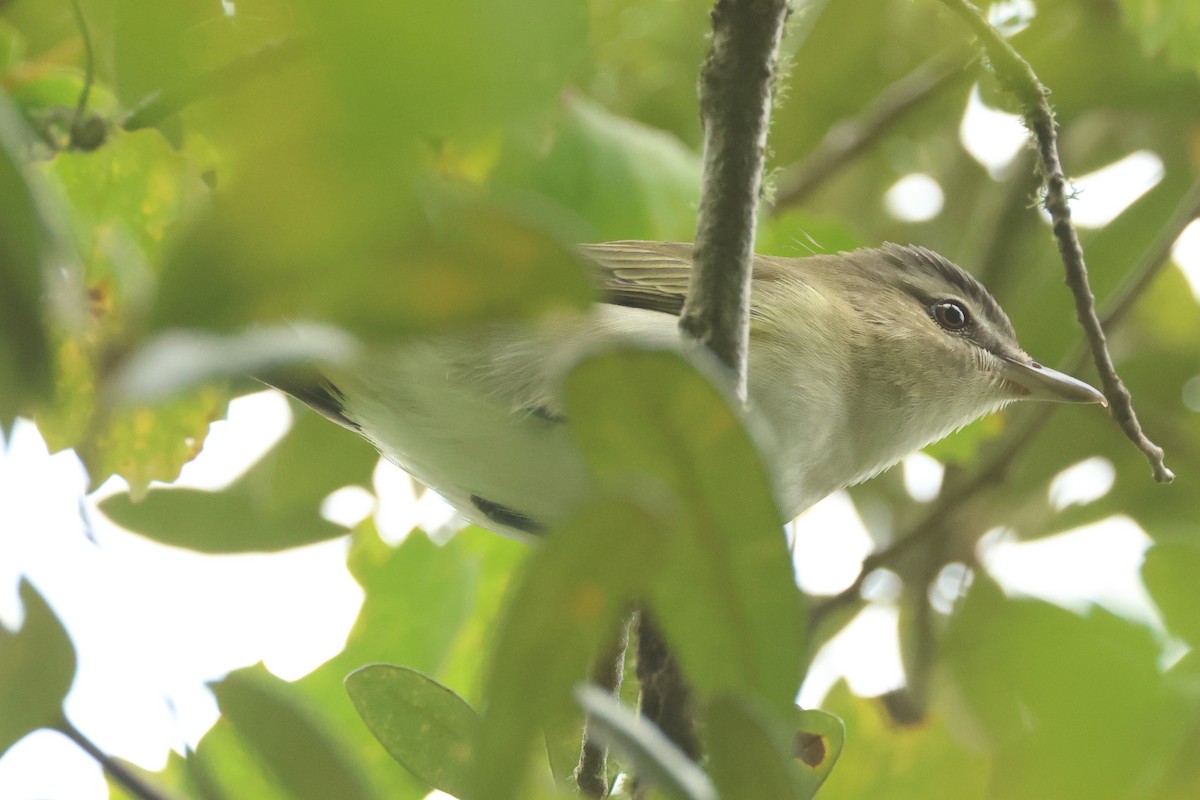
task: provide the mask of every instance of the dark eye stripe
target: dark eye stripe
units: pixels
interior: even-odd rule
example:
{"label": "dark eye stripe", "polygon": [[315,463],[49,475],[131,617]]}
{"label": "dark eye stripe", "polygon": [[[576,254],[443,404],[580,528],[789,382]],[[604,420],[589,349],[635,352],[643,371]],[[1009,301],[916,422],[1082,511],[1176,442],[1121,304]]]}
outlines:
{"label": "dark eye stripe", "polygon": [[936,303],[930,309],[931,317],[944,329],[955,332],[964,330],[970,324],[970,316],[965,306],[959,302],[946,300]]}

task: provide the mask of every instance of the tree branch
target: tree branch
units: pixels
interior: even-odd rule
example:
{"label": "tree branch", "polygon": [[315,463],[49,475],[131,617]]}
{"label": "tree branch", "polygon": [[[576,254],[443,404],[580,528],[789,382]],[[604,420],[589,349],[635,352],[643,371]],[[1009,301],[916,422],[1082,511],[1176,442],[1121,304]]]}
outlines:
{"label": "tree branch", "polygon": [[1048,92],[1029,65],[968,0],[942,0],[945,4],[962,17],[982,41],[999,82],[1019,99],[1026,124],[1034,135],[1045,188],[1044,206],[1050,215],[1053,230],[1066,272],[1066,281],[1073,294],[1078,320],[1087,337],[1112,415],[1127,437],[1144,453],[1151,464],[1155,480],[1168,484],[1175,476],[1165,465],[1163,450],[1144,434],[1132,405],[1131,395],[1117,374],[1106,344],[1103,328],[1096,312],[1081,245],[1071,220],[1068,199],[1068,185],[1058,154],[1055,120],[1047,98]]}
{"label": "tree branch", "polygon": [[[855,581],[842,592],[815,605],[810,612],[809,625],[814,630],[832,613],[856,601],[866,578],[874,570],[890,564],[919,545],[935,538],[944,531],[941,521],[951,517],[985,486],[1000,481],[1015,459],[1060,407],[1056,404],[1046,403],[1032,407],[1005,437],[1001,445],[970,478],[946,490],[929,509],[922,519],[888,546],[866,557]],[[1166,223],[1138,260],[1123,284],[1106,302],[1100,321],[1104,327],[1118,326],[1169,260],[1171,247],[1191,222],[1200,217],[1200,178],[1188,190]],[[1060,367],[1069,373],[1082,367],[1088,356],[1087,339],[1082,337]]]}
{"label": "tree branch", "polygon": [[681,330],[707,347],[734,372],[738,397],[745,399],[751,266],[778,47],[789,10],[786,0],[717,0],[711,13],[713,32],[712,46],[700,76],[700,108],[704,137],[704,173],[692,270],[687,300],[679,321]]}
{"label": "tree branch", "polygon": [[[608,795],[607,757],[608,753],[607,747],[593,736],[590,722],[585,722],[580,757],[574,772],[574,777],[580,793],[588,797],[603,798]],[[599,656],[593,665],[592,683],[616,695],[619,691],[623,680],[629,633],[632,623],[632,617],[626,617],[615,640],[609,648]]]}
{"label": "tree branch", "polygon": [[855,117],[835,123],[813,151],[800,162],[786,168],[779,177],[777,190],[769,214],[775,215],[788,208],[802,203],[840,169],[875,143],[893,126],[941,90],[956,83],[966,73],[963,57],[956,54],[939,56],[928,61],[883,90],[870,105]]}
{"label": "tree branch", "polygon": [[[688,295],[679,322],[680,330],[706,347],[733,372],[736,393],[743,402],[746,398],[751,266],[778,50],[789,8],[786,0],[717,0],[710,14],[713,27],[712,46],[700,74],[700,112],[704,135],[703,182]],[[691,756],[700,755],[690,704],[690,692],[664,640],[644,610],[639,625],[638,668],[643,713]]]}
{"label": "tree branch", "polygon": [[638,618],[637,674],[641,690],[641,711],[648,718],[691,759],[698,760],[702,754],[694,723],[690,689],[683,679],[676,661],[665,639],[649,613],[643,609]]}

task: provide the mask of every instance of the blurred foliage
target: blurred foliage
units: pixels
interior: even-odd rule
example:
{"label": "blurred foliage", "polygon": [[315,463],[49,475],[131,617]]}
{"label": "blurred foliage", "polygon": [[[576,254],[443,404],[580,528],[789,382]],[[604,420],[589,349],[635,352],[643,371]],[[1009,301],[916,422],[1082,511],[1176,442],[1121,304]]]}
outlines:
{"label": "blurred foliage", "polygon": [[38,592],[26,580],[20,583],[20,596],[24,609],[24,620],[20,630],[14,633],[0,627],[0,700],[4,713],[0,718],[0,752],[5,751],[28,733],[43,727],[59,727],[62,714],[62,704],[74,678],[76,667],[75,649],[63,626]]}
{"label": "blurred foliage", "polygon": [[[736,414],[694,365],[659,353],[621,352],[590,361],[571,377],[568,408],[603,488],[536,550],[469,528],[439,546],[418,530],[395,548],[381,542],[369,518],[350,534],[349,565],[366,598],[342,653],[291,685],[256,666],[213,685],[223,715],[194,751],[174,756],[155,782],[187,798],[423,797],[434,784],[469,797],[565,798],[562,737],[581,717],[575,689],[633,601],[650,600],[698,690],[712,760],[704,767],[722,797],[902,798],[1064,798],[1173,800],[1200,795],[1200,660],[1200,579],[1200,425],[1183,387],[1200,376],[1200,307],[1179,269],[1167,264],[1109,332],[1111,349],[1146,426],[1180,477],[1171,489],[1152,484],[1143,458],[1096,409],[1009,409],[929,449],[947,467],[945,491],[931,504],[913,501],[894,472],[852,491],[857,509],[882,546],[914,531],[927,539],[890,565],[899,576],[911,705],[902,727],[877,705],[838,686],[822,706],[844,719],[796,712],[790,704],[812,652],[862,604],[855,596],[804,642],[804,616],[762,467]],[[343,485],[369,488],[375,454],[357,438],[304,411],[274,450],[219,492],[164,487],[203,446],[209,424],[253,385],[239,373],[313,357],[334,361],[357,346],[584,307],[593,291],[570,246],[579,240],[691,238],[701,169],[695,78],[707,46],[707,4],[680,0],[501,0],[434,4],[265,0],[80,0],[94,62],[67,1],[7,0],[0,10],[0,430],[30,416],[53,449],[75,449],[96,487],[115,474],[130,485],[102,506],[120,524],[163,543],[210,553],[278,550],[349,533],[320,515],[321,500]],[[926,244],[981,275],[1005,307],[1030,354],[1057,365],[1079,338],[1027,156],[992,174],[962,147],[959,128],[973,86],[991,107],[1013,109],[971,51],[967,31],[936,1],[811,0],[794,14],[770,141],[773,171],[803,163],[839,124],[894,98],[896,83],[933,59],[958,59],[957,68],[794,205],[777,201],[760,220],[759,251],[796,256],[893,240]],[[1053,92],[1066,168],[1075,178],[1143,149],[1162,159],[1162,180],[1106,225],[1081,232],[1100,306],[1126,291],[1129,273],[1200,175],[1200,13],[1194,0],[1042,0],[1013,41]],[[1007,595],[981,574],[949,615],[930,606],[928,587],[945,562],[976,563],[979,537],[997,527],[1024,538],[1050,535],[1117,514],[1134,519],[1153,540],[1142,574],[1164,628],[1148,628],[1095,607],[1082,615]],[[75,670],[73,645],[49,607],[23,583],[24,624],[0,635],[0,752],[37,727],[61,727],[61,704]],[[1115,485],[1100,499],[1059,508],[1048,488],[1065,467],[1096,456],[1114,465]],[[918,171],[935,179],[947,202],[926,222],[899,221],[882,200],[899,178]],[[620,764],[662,765],[670,759],[619,706],[607,718]],[[323,332],[310,350],[290,349],[278,326],[306,323]],[[687,782],[666,766],[661,796],[690,796]],[[552,730],[553,773],[541,749],[542,730]],[[1012,445],[1036,421],[1037,435]]]}

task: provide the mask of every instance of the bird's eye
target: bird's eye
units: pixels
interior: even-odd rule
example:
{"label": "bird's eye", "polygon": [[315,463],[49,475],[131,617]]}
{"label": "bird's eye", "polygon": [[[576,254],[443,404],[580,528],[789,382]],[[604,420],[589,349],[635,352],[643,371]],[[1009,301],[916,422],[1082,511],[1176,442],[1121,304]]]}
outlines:
{"label": "bird's eye", "polygon": [[960,331],[966,328],[970,321],[970,317],[966,309],[961,303],[954,301],[942,301],[933,305],[931,311],[935,320],[940,326],[949,331]]}

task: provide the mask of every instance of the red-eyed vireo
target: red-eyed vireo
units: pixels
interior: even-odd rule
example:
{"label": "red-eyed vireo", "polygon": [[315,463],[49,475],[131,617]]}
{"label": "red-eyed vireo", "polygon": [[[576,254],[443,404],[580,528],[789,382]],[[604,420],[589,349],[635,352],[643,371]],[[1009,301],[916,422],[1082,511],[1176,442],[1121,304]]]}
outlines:
{"label": "red-eyed vireo", "polygon": [[[748,387],[750,409],[764,420],[779,507],[789,520],[829,493],[872,477],[914,451],[1015,400],[1031,399],[1078,403],[1105,403],[1103,395],[1087,384],[1037,363],[1021,349],[1006,313],[974,277],[931,250],[887,244],[881,248],[802,258],[754,257]],[[586,490],[588,475],[561,413],[558,386],[578,358],[607,342],[631,339],[661,347],[684,348],[676,322],[685,298],[691,264],[691,244],[625,241],[579,246],[600,277],[606,296],[587,313],[532,323],[494,324],[476,331],[407,344],[368,357],[361,366],[309,383],[273,381],[324,415],[362,435],[392,461],[443,496],[467,518],[489,529],[516,536],[541,533],[563,518]]]}

